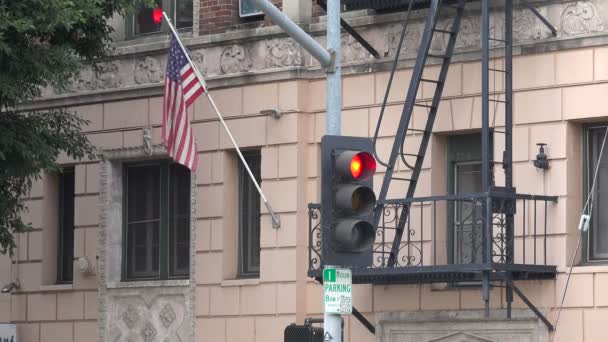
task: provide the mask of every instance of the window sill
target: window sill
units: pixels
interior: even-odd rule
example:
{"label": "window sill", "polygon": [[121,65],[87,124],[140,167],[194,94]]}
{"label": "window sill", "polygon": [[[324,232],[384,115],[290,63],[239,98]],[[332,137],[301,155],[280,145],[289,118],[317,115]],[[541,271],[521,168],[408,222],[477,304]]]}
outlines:
{"label": "window sill", "polygon": [[[604,262],[598,262],[592,263],[588,263],[579,265],[575,265],[572,269],[572,274],[598,273],[608,273],[608,263]],[[557,268],[558,273],[568,273],[571,269],[568,267],[562,267]]]}
{"label": "window sill", "polygon": [[49,285],[41,285],[40,287],[40,291],[69,291],[73,290],[73,284],[51,284]]}
{"label": "window sill", "polygon": [[221,282],[221,286],[225,287],[238,286],[248,286],[259,285],[260,283],[260,279],[258,278],[245,278],[241,279],[235,279],[225,280]]}
{"label": "window sill", "polygon": [[107,288],[111,289],[132,288],[140,288],[163,287],[186,287],[190,285],[190,280],[186,279],[174,279],[170,280],[151,280],[133,281],[111,282],[107,283]]}
{"label": "window sill", "polygon": [[[128,37],[120,41],[114,42],[114,47],[119,48],[130,47],[136,45],[163,44],[168,43],[170,38],[169,32],[159,32],[157,33],[153,33]],[[180,38],[189,38],[193,37],[193,30],[185,30],[180,32],[179,30]]]}

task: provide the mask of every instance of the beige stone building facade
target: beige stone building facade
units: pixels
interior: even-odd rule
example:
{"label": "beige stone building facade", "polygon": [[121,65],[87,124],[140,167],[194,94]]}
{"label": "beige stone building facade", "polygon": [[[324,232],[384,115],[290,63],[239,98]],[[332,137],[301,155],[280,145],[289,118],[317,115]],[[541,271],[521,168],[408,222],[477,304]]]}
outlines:
{"label": "beige stone building facade", "polygon": [[[282,341],[286,325],[322,315],[322,286],[306,275],[309,267],[309,228],[308,203],[320,202],[320,140],[325,131],[326,75],[317,62],[277,27],[259,17],[235,19],[235,1],[229,1],[231,24],[203,31],[203,11],[221,11],[222,1],[195,0],[185,11],[193,16],[184,30],[184,41],[209,85],[210,92],[251,164],[271,205],[281,216],[281,228],[273,229],[269,214],[246,183],[234,149],[204,95],[190,112],[199,155],[198,171],[190,176],[173,170],[160,143],[163,79],[168,44],[166,35],[156,34],[137,18],[116,18],[116,58],[102,63],[100,75],[85,69],[67,93],[47,92],[31,108],[71,107],[91,122],[84,132],[104,155],[100,160],[76,161],[61,157],[66,173],[47,174],[35,185],[26,201],[29,211],[23,216],[35,229],[19,235],[15,258],[1,257],[0,270],[2,284],[19,279],[20,288],[0,296],[0,321],[17,324],[18,342],[161,341]],[[608,120],[608,1],[533,1],[533,5],[559,30],[556,38],[528,9],[516,7],[514,29],[514,183],[519,193],[558,196],[558,201],[539,208],[538,221],[547,220],[547,239],[534,239],[535,232],[516,223],[516,237],[547,257],[540,263],[558,266],[556,279],[517,282],[521,290],[554,323],[567,279],[568,267],[581,235],[577,228],[587,189],[589,171]],[[550,341],[545,327],[518,297],[513,321],[505,320],[505,290],[495,286],[491,292],[491,319],[483,318],[481,292],[476,284],[366,285],[354,286],[354,306],[377,326],[375,337],[354,317],[345,317],[344,341]],[[447,194],[458,181],[450,157],[458,136],[478,134],[481,126],[481,75],[478,7],[472,2],[463,23],[416,196]],[[374,133],[400,31],[403,12],[350,11],[342,16],[378,50],[382,58],[374,59],[349,34],[343,34],[342,134],[369,138]],[[607,223],[599,215],[592,234],[583,234],[554,342],[607,342],[608,306]],[[413,17],[378,139],[380,156],[386,158],[407,91],[424,12]],[[323,12],[306,0],[282,0],[282,9],[324,45],[325,26]],[[539,143],[545,143],[551,168],[544,171],[533,167]],[[504,114],[495,109],[489,125],[499,130]],[[433,90],[423,86],[419,101],[429,100]],[[502,155],[503,143],[495,136],[494,156]],[[73,225],[72,247],[64,228],[70,226],[70,212]],[[423,112],[414,114],[414,126],[423,124]],[[379,188],[384,170],[379,169],[373,186]],[[395,187],[390,193],[397,197],[405,190]],[[429,66],[427,74],[437,73],[438,66]],[[606,211],[601,200],[593,210]],[[427,234],[426,247],[436,243]],[[523,257],[523,250],[517,246],[516,257]],[[71,280],[68,265],[73,261]],[[499,56],[492,63],[502,65]],[[178,225],[181,233],[170,231]],[[500,182],[499,168],[494,177]],[[181,203],[181,210],[170,203]]]}

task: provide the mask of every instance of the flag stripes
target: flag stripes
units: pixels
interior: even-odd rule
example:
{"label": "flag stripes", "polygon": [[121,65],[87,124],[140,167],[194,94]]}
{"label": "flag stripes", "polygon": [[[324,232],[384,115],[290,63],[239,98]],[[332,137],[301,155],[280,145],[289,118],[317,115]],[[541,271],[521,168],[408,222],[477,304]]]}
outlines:
{"label": "flag stripes", "polygon": [[198,156],[188,114],[188,109],[200,95],[205,92],[203,81],[197,77],[193,67],[186,59],[185,53],[178,44],[176,37],[172,35],[165,78],[165,89],[163,103],[162,140],[166,147],[168,153],[176,162],[189,168],[192,172],[196,171]]}

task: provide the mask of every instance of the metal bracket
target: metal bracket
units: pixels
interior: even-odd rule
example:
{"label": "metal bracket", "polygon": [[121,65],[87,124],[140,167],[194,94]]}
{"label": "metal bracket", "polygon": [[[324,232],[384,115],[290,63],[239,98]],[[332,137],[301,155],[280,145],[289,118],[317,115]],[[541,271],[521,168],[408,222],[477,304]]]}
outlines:
{"label": "metal bracket", "polygon": [[336,69],[336,54],[335,50],[331,49],[326,50],[329,52],[330,56],[330,63],[324,69],[326,73],[334,73]]}
{"label": "metal bracket", "polygon": [[[372,47],[370,43],[365,40],[357,31],[346,22],[342,19],[340,19],[340,23],[342,28],[347,32],[369,52],[375,59],[379,59],[380,57],[379,53]],[[317,2],[320,7],[327,13],[327,4],[326,0],[318,0]]]}
{"label": "metal bracket", "polygon": [[525,7],[531,11],[551,32],[554,37],[557,37],[558,31],[537,9],[530,4],[525,1],[523,3]]}
{"label": "metal bracket", "polygon": [[517,288],[512,280],[508,277],[503,277],[506,282],[520,298],[537,316],[546,326],[550,332],[554,331],[554,327],[549,321],[527,298],[521,291],[521,290]]}

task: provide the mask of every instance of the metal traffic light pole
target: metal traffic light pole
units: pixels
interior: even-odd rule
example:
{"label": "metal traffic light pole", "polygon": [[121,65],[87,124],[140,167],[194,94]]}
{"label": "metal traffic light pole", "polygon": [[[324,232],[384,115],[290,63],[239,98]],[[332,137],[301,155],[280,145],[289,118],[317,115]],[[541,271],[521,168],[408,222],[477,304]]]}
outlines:
{"label": "metal traffic light pole", "polygon": [[[341,30],[340,17],[341,5],[340,0],[327,0],[327,50],[322,46],[278,9],[269,0],[252,0],[255,6],[262,11],[276,24],[284,30],[326,68],[327,74],[327,95],[326,134],[331,135],[341,135],[341,68],[340,64],[341,58]],[[324,313],[324,342],[342,342],[341,314],[337,314]],[[325,268],[335,268],[335,266],[325,265]]]}

